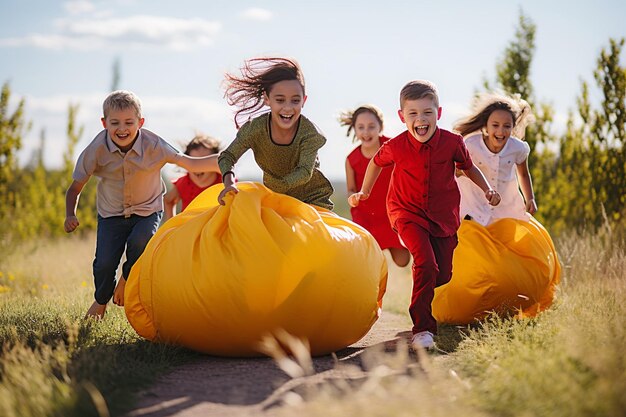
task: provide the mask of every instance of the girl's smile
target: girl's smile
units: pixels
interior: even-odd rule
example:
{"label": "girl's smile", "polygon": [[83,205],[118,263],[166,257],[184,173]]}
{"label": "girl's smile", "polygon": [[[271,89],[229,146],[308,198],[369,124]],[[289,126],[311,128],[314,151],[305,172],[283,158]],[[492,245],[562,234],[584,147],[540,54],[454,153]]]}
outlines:
{"label": "girl's smile", "polygon": [[485,132],[483,132],[483,139],[488,149],[494,153],[499,153],[505,146],[510,136],[514,125],[513,121],[513,117],[511,113],[505,110],[494,110],[489,116],[486,127]]}
{"label": "girl's smile", "polygon": [[297,124],[301,111],[306,100],[302,86],[298,80],[284,80],[276,83],[271,87],[270,91],[264,94],[264,104],[270,107],[271,116],[272,139],[280,143],[290,142],[293,137],[297,128]]}

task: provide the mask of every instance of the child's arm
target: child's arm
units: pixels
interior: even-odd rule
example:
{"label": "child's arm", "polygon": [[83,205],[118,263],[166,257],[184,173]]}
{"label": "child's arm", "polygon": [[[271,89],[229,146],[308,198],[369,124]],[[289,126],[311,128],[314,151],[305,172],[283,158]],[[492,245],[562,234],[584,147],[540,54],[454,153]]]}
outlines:
{"label": "child's arm", "polygon": [[367,167],[362,186],[360,191],[349,196],[348,202],[351,207],[356,207],[361,200],[366,200],[370,195],[373,187],[383,168],[379,166],[374,163],[374,159],[372,158],[369,163]]}
{"label": "child's arm", "polygon": [[184,154],[180,154],[177,158],[176,163],[180,166],[191,172],[215,172],[219,173],[220,171],[218,164],[218,154],[214,154],[202,157],[192,157]]}
{"label": "child's arm", "polygon": [[224,197],[229,193],[238,194],[238,189],[235,182],[235,175],[233,171],[234,166],[239,159],[251,146],[250,142],[254,135],[250,133],[251,127],[251,122],[246,122],[239,130],[236,137],[230,145],[223,151],[219,155],[218,163],[222,177],[222,181],[225,187],[218,196],[218,201],[220,205],[225,205]]}
{"label": "child's arm", "polygon": [[536,203],[533,190],[532,181],[528,166],[528,159],[517,165],[517,173],[518,179],[522,193],[524,197],[526,205],[526,211],[532,215],[536,213],[538,208]]}
{"label": "child's arm", "polygon": [[349,194],[355,193],[359,190],[357,190],[356,182],[355,173],[348,159],[346,159],[345,166],[346,176],[347,190]]}
{"label": "child's arm", "polygon": [[163,222],[167,221],[174,216],[174,209],[177,203],[180,199],[180,194],[179,196],[178,190],[176,186],[175,186],[164,195],[164,215]]}
{"label": "child's arm", "polygon": [[499,193],[492,188],[484,176],[484,175],[480,169],[474,165],[469,169],[463,171],[465,175],[483,190],[485,194],[486,199],[488,200],[489,204],[494,206],[498,205],[501,199]]}
{"label": "child's arm", "polygon": [[64,230],[68,233],[72,232],[79,226],[79,222],[76,215],[76,211],[78,203],[79,196],[86,182],[80,182],[73,180],[72,184],[68,188],[66,192],[66,216],[64,224]]}
{"label": "child's arm", "polygon": [[239,191],[235,184],[235,176],[233,171],[228,171],[222,175],[223,180],[224,188],[220,193],[218,197],[218,201],[220,205],[225,205],[224,197],[230,192],[237,194]]}

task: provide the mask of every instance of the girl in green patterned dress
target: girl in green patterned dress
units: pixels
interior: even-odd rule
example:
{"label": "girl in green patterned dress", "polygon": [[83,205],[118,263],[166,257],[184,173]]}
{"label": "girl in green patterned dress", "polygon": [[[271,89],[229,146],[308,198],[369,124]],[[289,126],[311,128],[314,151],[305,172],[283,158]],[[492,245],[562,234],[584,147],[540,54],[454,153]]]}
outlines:
{"label": "girl in green patterned dress", "polygon": [[[247,60],[241,70],[241,75],[226,74],[226,87],[225,96],[229,104],[239,108],[235,115],[235,121],[238,131],[235,139],[220,155],[218,161],[225,187],[218,197],[218,202],[224,206],[224,196],[229,193],[238,193],[233,170],[235,164],[248,149],[252,149],[255,160],[263,172],[263,183],[271,190],[291,196],[309,204],[332,210],[333,204],[330,198],[333,192],[333,188],[329,180],[319,170],[318,150],[325,144],[326,140],[313,123],[300,113],[306,100],[304,77],[298,64],[293,59],[265,57]],[[267,105],[269,112],[261,113]],[[241,119],[248,120],[240,127]]]}

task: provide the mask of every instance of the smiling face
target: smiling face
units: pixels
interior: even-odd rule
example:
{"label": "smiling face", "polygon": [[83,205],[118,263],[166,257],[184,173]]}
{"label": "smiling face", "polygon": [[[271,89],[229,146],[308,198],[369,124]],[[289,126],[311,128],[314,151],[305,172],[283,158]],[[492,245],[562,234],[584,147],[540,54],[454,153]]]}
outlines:
{"label": "smiling face", "polygon": [[437,106],[435,100],[429,96],[413,100],[409,99],[403,101],[402,109],[398,111],[400,118],[414,138],[423,143],[428,141],[433,135],[436,130],[437,122],[441,115],[441,108]]}
{"label": "smiling face", "polygon": [[485,143],[489,150],[495,153],[500,152],[504,147],[510,136],[514,126],[512,114],[508,111],[504,110],[495,110],[489,115],[486,126],[486,132],[483,136]]}
{"label": "smiling face", "polygon": [[302,86],[298,80],[284,80],[276,83],[272,86],[270,91],[264,95],[264,104],[270,107],[273,133],[278,133],[279,131],[290,132],[296,129],[298,120],[302,109],[306,99]]}
{"label": "smiling face", "polygon": [[354,124],[354,129],[357,139],[361,141],[362,146],[365,148],[374,147],[379,147],[379,138],[382,127],[376,116],[367,110],[363,112],[359,113]]}
{"label": "smiling face", "polygon": [[130,150],[138,134],[139,129],[144,125],[144,118],[140,118],[137,114],[135,109],[130,107],[123,109],[110,109],[106,117],[101,118],[103,126],[107,131],[109,136],[118,148],[124,152]]}

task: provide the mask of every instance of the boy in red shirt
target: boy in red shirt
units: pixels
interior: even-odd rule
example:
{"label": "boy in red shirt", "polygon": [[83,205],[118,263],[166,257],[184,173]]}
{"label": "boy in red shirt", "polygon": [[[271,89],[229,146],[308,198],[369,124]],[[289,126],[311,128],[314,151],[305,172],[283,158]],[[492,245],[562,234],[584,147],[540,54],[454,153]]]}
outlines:
{"label": "boy in red shirt", "polygon": [[407,83],[401,91],[399,116],[408,130],[384,143],[368,165],[360,192],[353,194],[349,197],[349,204],[355,208],[360,201],[368,198],[382,168],[395,165],[387,197],[387,209],[391,224],[413,256],[414,261],[412,267],[414,284],[409,312],[413,322],[411,346],[429,349],[434,347],[433,337],[437,330],[437,324],[432,314],[431,304],[434,296],[434,288],[448,282],[451,278],[453,252],[458,242],[456,234],[460,224],[459,212],[460,194],[455,177],[455,168],[464,171],[465,175],[480,187],[491,205],[497,205],[500,200],[499,194],[493,190],[478,167],[474,166],[461,136],[437,127],[437,121],[441,117],[437,89],[430,81],[417,80]]}

